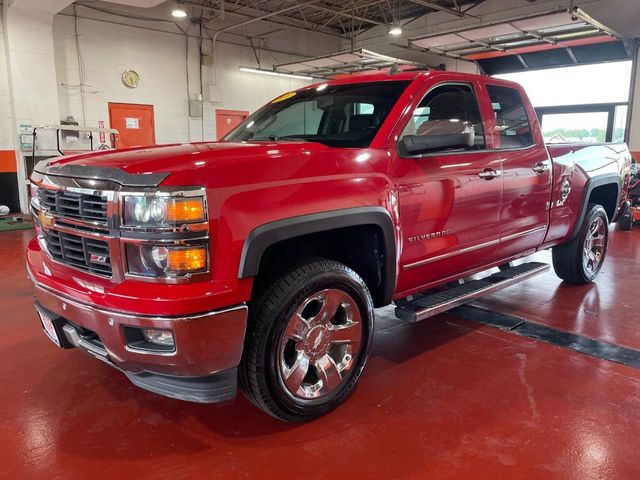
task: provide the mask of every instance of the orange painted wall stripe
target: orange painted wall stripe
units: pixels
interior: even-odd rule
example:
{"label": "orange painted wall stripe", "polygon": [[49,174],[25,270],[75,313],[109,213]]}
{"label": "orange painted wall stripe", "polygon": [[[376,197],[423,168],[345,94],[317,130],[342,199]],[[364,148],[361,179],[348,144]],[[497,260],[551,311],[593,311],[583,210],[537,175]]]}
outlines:
{"label": "orange painted wall stripe", "polygon": [[16,156],[14,150],[0,150],[0,172],[4,173],[11,172],[17,172]]}

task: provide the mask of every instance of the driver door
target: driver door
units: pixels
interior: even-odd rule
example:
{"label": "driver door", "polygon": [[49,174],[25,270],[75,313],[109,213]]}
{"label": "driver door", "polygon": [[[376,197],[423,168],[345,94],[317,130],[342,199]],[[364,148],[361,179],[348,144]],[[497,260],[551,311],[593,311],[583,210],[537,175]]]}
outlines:
{"label": "driver door", "polygon": [[[478,83],[449,82],[431,86],[415,107],[411,117],[400,135],[397,162],[397,175],[399,190],[399,211],[402,228],[402,249],[397,290],[409,294],[442,280],[458,278],[464,273],[491,262],[496,259],[500,238],[500,214],[502,202],[501,158],[492,150],[492,137],[487,138],[477,93],[483,87]],[[417,143],[428,138],[416,139],[420,134],[447,133],[447,124],[452,132],[458,131],[463,123],[475,132],[472,143],[463,147],[439,148],[419,154],[410,154],[403,150],[403,137],[412,134]]]}

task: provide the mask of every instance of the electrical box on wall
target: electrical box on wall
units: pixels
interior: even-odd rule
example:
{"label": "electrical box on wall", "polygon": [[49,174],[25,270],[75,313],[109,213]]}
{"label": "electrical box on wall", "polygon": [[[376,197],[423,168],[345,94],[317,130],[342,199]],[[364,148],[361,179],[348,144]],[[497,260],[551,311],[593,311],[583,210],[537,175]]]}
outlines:
{"label": "electrical box on wall", "polygon": [[189,100],[189,115],[190,117],[201,118],[203,115],[203,102],[200,100]]}
{"label": "electrical box on wall", "polygon": [[223,92],[221,87],[217,85],[212,84],[208,85],[205,91],[207,97],[207,101],[211,103],[215,103],[219,104],[223,102]]}

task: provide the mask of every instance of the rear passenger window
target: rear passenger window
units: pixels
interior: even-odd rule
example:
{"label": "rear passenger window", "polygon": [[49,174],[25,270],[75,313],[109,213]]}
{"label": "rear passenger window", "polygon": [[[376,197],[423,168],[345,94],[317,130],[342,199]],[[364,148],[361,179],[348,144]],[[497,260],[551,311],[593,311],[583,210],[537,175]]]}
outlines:
{"label": "rear passenger window", "polygon": [[496,129],[500,136],[500,149],[522,148],[534,144],[531,127],[523,101],[518,91],[512,88],[493,85],[487,85],[489,95],[496,118]]}

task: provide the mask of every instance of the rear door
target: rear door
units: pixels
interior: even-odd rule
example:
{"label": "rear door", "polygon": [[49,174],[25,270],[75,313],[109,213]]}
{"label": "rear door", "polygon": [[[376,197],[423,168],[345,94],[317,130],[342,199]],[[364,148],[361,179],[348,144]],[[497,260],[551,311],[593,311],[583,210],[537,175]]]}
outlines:
{"label": "rear door", "polygon": [[[399,135],[400,141],[404,135],[420,135],[426,132],[442,131],[449,123],[452,127],[465,123],[475,129],[475,141],[473,146],[417,155],[405,155],[398,149],[396,173],[399,185],[399,211],[402,228],[402,247],[398,292],[416,291],[431,283],[453,277],[495,260],[500,236],[500,207],[502,203],[502,184],[500,160],[495,152],[491,150],[491,137],[486,135],[477,95],[482,84],[475,82],[445,82],[426,88],[422,95],[418,95],[412,109],[413,113]],[[483,115],[492,115],[484,107]]]}
{"label": "rear door", "polygon": [[155,145],[154,109],[152,105],[113,103],[109,103],[109,107],[110,127],[118,130],[119,134],[116,140],[116,148],[124,148],[140,146]]}
{"label": "rear door", "polygon": [[529,103],[525,101],[523,93],[511,85],[503,85],[487,80],[486,87],[493,111],[493,116],[490,121],[495,141],[494,147],[502,164],[503,174],[503,198],[500,214],[500,224],[501,240],[498,256],[505,259],[512,256],[531,251],[543,242],[549,222],[549,207],[552,179],[552,163],[542,137],[535,113]]}

